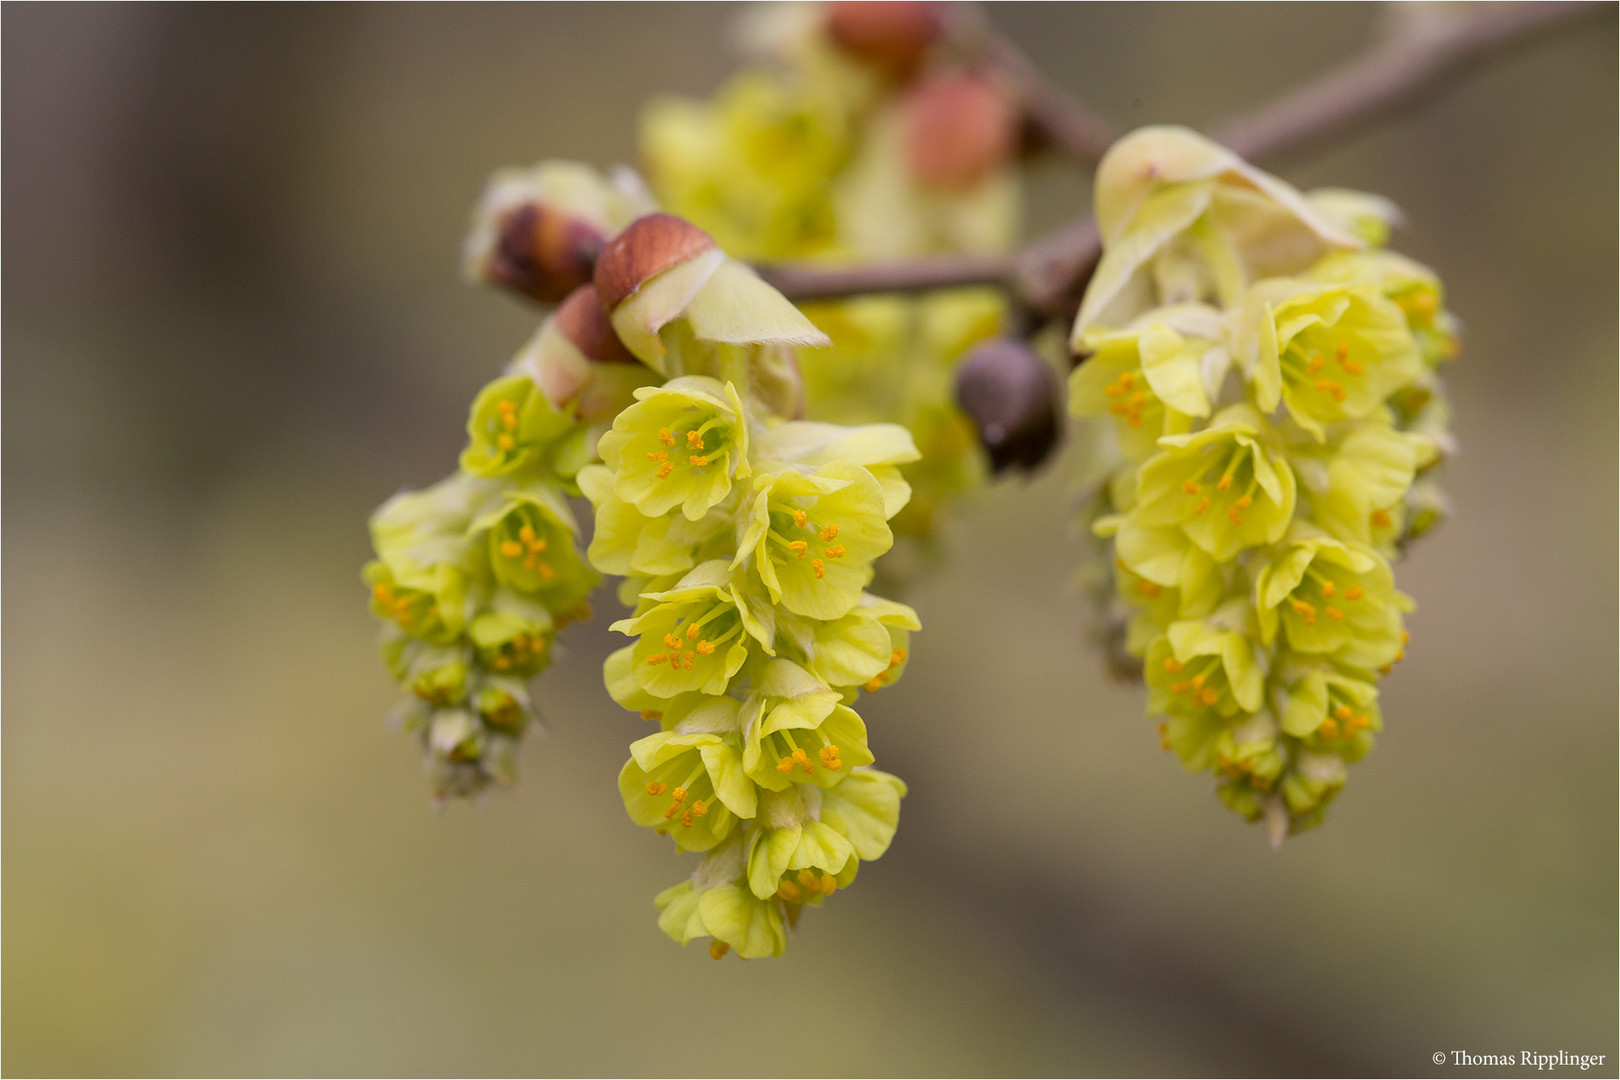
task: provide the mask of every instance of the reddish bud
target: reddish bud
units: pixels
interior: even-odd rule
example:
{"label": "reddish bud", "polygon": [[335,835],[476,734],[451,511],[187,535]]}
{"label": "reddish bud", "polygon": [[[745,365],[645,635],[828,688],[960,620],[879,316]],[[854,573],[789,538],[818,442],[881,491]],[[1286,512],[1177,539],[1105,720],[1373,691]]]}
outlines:
{"label": "reddish bud", "polygon": [[556,329],[571,341],[589,360],[599,363],[640,363],[624,346],[613,330],[610,322],[600,303],[594,286],[586,283],[570,293],[557,310],[554,317]]}
{"label": "reddish bud", "polygon": [[838,0],[828,6],[827,29],[832,39],[846,51],[861,59],[888,69],[899,78],[914,70],[926,52],[941,36],[944,26],[944,14],[941,3],[925,0]]}
{"label": "reddish bud", "polygon": [[957,73],[928,80],[915,89],[907,102],[907,156],[913,178],[922,185],[945,189],[964,189],[981,182],[1014,153],[1018,132],[1018,114],[1009,98],[989,80],[969,73]]}
{"label": "reddish bud", "polygon": [[625,299],[637,291],[649,279],[714,247],[715,243],[707,233],[680,217],[663,212],[639,217],[603,248],[595,266],[594,285],[603,310],[611,312]]}
{"label": "reddish bud", "polygon": [[1050,366],[1023,342],[996,338],[973,349],[957,368],[955,379],[956,402],[974,424],[996,474],[1016,465],[1027,473],[1044,462],[1058,442],[1061,429],[1058,380]]}
{"label": "reddish bud", "polygon": [[492,248],[485,253],[478,267],[478,276],[543,302],[559,301],[575,288],[590,281],[595,258],[607,238],[596,226],[539,203],[528,202],[510,208],[501,213]]}

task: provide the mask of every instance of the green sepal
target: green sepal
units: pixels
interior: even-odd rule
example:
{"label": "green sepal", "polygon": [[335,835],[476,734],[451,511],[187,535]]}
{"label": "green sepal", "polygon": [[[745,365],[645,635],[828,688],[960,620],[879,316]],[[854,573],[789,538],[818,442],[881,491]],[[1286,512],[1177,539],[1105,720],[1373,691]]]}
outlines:
{"label": "green sepal", "polygon": [[882,857],[897,830],[901,799],[907,794],[906,785],[897,777],[869,767],[853,770],[843,783],[822,792],[821,820],[847,838],[859,859],[869,861]]}
{"label": "green sepal", "polygon": [[678,506],[689,520],[698,521],[730,492],[732,481],[749,475],[748,432],[741,401],[735,386],[702,376],[676,378],[660,387],[646,387],[636,390],[637,402],[619,414],[597,445],[601,458],[613,473],[615,494],[648,517],[660,517]]}
{"label": "green sepal", "polygon": [[766,472],[756,477],[751,516],[740,540],[734,567],[752,558],[752,566],[773,599],[795,614],[822,620],[838,619],[853,607],[872,574],[870,563],[892,547],[893,534],[886,522],[884,494],[873,474],[859,465],[830,464],[808,474],[794,470]]}
{"label": "green sepal", "polygon": [[537,462],[559,438],[575,426],[569,415],[554,408],[531,379],[524,375],[505,375],[488,384],[474,400],[467,425],[469,444],[461,453],[460,465],[466,472],[485,477],[505,476]]}
{"label": "green sepal", "polygon": [[1294,514],[1297,492],[1293,471],[1284,455],[1274,454],[1260,439],[1262,420],[1242,405],[1218,413],[1210,427],[1196,433],[1160,438],[1161,451],[1143,464],[1137,474],[1135,504],[1129,514],[1133,526],[1176,526],[1204,551],[1223,563],[1245,547],[1273,543],[1284,534]]}
{"label": "green sepal", "polygon": [[724,560],[711,560],[693,569],[670,589],[642,594],[650,606],[631,618],[610,625],[610,630],[641,637],[632,650],[632,673],[640,688],[663,699],[694,691],[720,696],[748,658],[750,634],[729,586],[730,572]]}

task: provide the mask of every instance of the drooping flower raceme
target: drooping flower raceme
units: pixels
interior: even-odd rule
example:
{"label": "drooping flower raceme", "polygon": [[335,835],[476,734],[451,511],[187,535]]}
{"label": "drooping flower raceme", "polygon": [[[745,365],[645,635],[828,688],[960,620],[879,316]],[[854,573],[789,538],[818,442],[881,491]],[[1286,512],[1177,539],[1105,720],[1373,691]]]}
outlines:
{"label": "drooping flower raceme", "polygon": [[1404,653],[1410,599],[1396,589],[1390,562],[1404,544],[1434,525],[1445,505],[1430,472],[1451,445],[1437,365],[1456,354],[1455,328],[1434,273],[1382,248],[1392,211],[1382,200],[1340,191],[1305,196],[1185,129],[1150,128],[1123,139],[1101,164],[1096,201],[1106,250],[1076,322],[1073,345],[1083,359],[1071,377],[1071,411],[1091,425],[1085,468],[1094,488],[1091,527],[1113,572],[1086,575],[1114,596],[1107,604],[1124,650],[1144,666],[1150,713],[1162,715],[1161,739],[1191,770],[1213,772],[1221,800],[1247,818],[1265,821],[1273,841],[1314,825],[1382,726],[1376,683]]}
{"label": "drooping flower raceme", "polygon": [[604,676],[616,699],[663,729],[635,744],[619,782],[631,819],[671,837],[680,849],[710,853],[692,881],[660,895],[661,926],[679,941],[708,935],[715,956],[733,948],[746,958],[779,953],[800,910],[853,880],[859,860],[879,857],[893,834],[903,783],[874,769],[864,722],[851,704],[897,679],[907,657],[906,635],[919,627],[912,609],[865,593],[874,562],[893,542],[886,522],[907,497],[895,466],[916,456],[907,433],[891,424],[849,429],[800,421],[777,421],[744,400],[734,384],[685,375],[643,395],[601,440],[603,463],[582,470],[579,485],[596,506],[597,530],[589,554],[600,569],[625,575],[635,611],[613,628],[636,639],[611,657]]}
{"label": "drooping flower raceme", "polygon": [[633,744],[618,785],[630,818],[706,858],[690,880],[659,895],[660,926],[679,942],[707,936],[716,958],[733,949],[746,958],[780,954],[801,911],[853,881],[860,860],[880,857],[893,834],[904,784],[876,769],[864,721],[852,705],[900,677],[918,621],[912,609],[869,594],[874,562],[893,545],[890,521],[911,494],[899,468],[918,457],[910,434],[898,425],[841,426],[786,418],[799,410],[782,399],[781,356],[795,345],[825,342],[812,325],[754,275],[738,272],[707,236],[680,219],[663,216],[639,221],[612,243],[598,265],[598,289],[627,348],[671,376],[660,385],[641,387],[596,444],[601,463],[583,467],[577,481],[597,515],[588,557],[599,570],[625,577],[620,596],[632,611],[612,628],[634,639],[608,659],[603,676],[614,699],[661,729]]}
{"label": "drooping flower raceme", "polygon": [[407,731],[420,734],[428,751],[433,789],[439,798],[477,793],[492,781],[510,782],[515,776],[514,745],[534,717],[527,681],[549,664],[556,630],[588,614],[587,598],[600,579],[579,551],[578,526],[562,494],[568,478],[556,471],[558,444],[570,438],[575,423],[539,401],[525,376],[507,376],[485,389],[474,408],[464,469],[424,491],[398,495],[378,510],[370,523],[376,559],[365,568],[374,613],[384,622],[383,657],[409,693],[397,713]]}
{"label": "drooping flower raceme", "polygon": [[635,199],[582,166],[554,163],[497,177],[481,209],[468,252],[483,277],[535,297],[557,298],[562,283],[574,288],[502,373],[475,397],[467,424],[468,439],[457,473],[423,491],[402,493],[384,504],[370,521],[375,558],[364,570],[373,612],[382,623],[383,659],[407,693],[395,716],[424,743],[435,797],[465,796],[515,778],[515,746],[536,715],[528,683],[551,662],[557,631],[589,613],[588,598],[601,579],[584,558],[577,522],[567,500],[605,422],[630,403],[632,391],[657,379],[617,342],[591,284],[574,281],[546,242],[588,239],[591,252],[632,215]]}

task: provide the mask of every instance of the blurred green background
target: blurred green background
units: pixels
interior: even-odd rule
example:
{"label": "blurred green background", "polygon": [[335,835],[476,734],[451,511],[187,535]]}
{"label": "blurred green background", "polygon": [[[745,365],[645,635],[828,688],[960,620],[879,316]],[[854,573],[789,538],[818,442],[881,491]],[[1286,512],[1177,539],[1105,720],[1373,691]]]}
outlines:
{"label": "blurred green background", "polygon": [[[693,865],[625,819],[613,778],[642,721],[613,707],[598,682],[610,602],[539,684],[550,731],[526,745],[522,786],[481,806],[430,810],[415,746],[380,722],[392,699],[358,577],[372,507],[452,469],[468,402],[531,332],[537,312],[457,280],[459,239],[486,173],[546,156],[631,162],[637,104],[659,89],[706,94],[728,73],[727,6],[6,6],[4,14],[4,1070],[14,1074],[1430,1074],[1433,1051],[1605,1053],[1609,1076],[1617,1049],[1616,46],[1612,13],[1474,75],[1425,108],[1286,173],[1293,181],[1378,190],[1411,216],[1395,246],[1441,270],[1468,334],[1451,379],[1462,452],[1447,469],[1456,517],[1397,570],[1420,604],[1408,659],[1385,685],[1386,733],[1320,830],[1276,853],[1159,750],[1138,690],[1109,683],[1072,594],[1066,466],[994,489],[966,512],[953,565],[918,598],[926,626],[903,688],[872,699],[868,717],[879,762],[912,784],[896,846],[845,897],[808,917],[783,960],[719,964],[662,938],[650,899]],[[1379,12],[1363,6],[1003,5],[989,14],[1059,81],[1117,121],[1211,124],[1333,64],[1368,40]],[[1083,211],[1089,190],[1070,168],[1045,165],[1032,182],[1032,230]]]}

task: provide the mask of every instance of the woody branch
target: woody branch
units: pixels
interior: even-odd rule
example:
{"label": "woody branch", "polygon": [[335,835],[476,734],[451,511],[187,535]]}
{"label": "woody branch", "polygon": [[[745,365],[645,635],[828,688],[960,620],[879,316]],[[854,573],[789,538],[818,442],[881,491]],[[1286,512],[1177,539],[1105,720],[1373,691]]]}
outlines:
{"label": "woody branch", "polygon": [[[1260,163],[1314,150],[1415,105],[1469,71],[1579,21],[1607,13],[1613,5],[1585,0],[1503,5],[1478,16],[1411,23],[1402,32],[1339,67],[1216,130],[1213,137],[1243,157]],[[996,286],[1007,290],[1026,310],[1056,318],[1073,313],[1102,252],[1096,224],[1087,216],[1003,256],[966,255],[841,267],[780,263],[759,266],[762,275],[792,301],[807,301],[876,293],[912,293],[967,286]],[[1025,87],[1026,120],[1046,133],[1049,142],[1082,163],[1094,164],[1108,125],[1050,88],[1024,57],[998,38],[987,34],[980,47],[986,62],[1000,64],[1014,84]]]}

